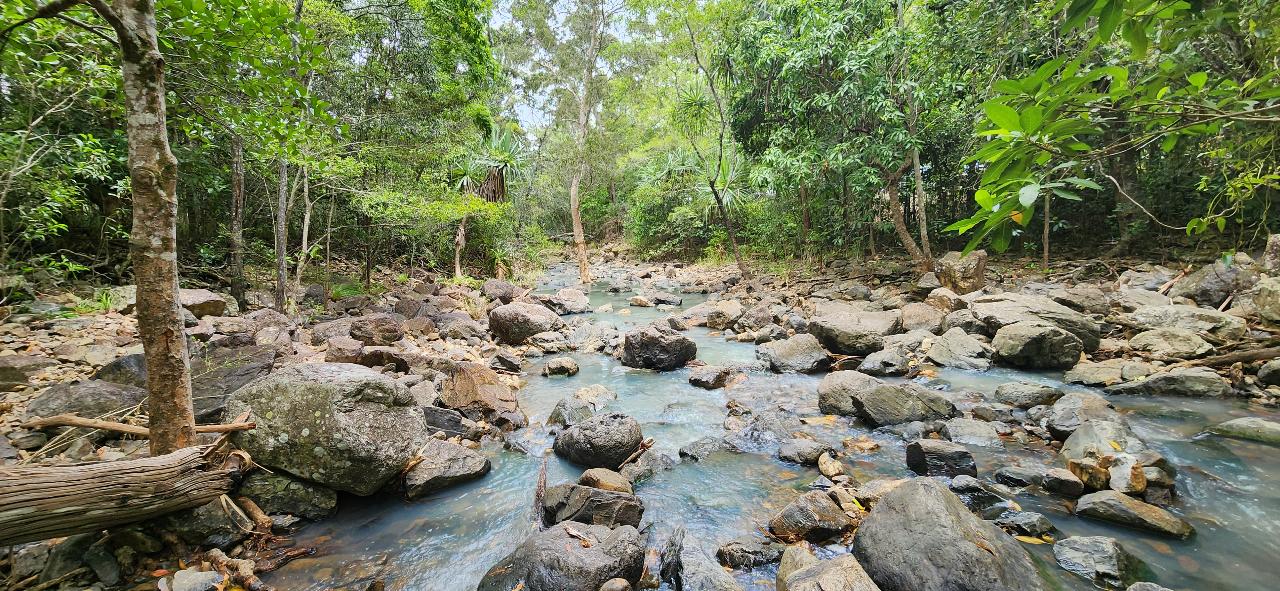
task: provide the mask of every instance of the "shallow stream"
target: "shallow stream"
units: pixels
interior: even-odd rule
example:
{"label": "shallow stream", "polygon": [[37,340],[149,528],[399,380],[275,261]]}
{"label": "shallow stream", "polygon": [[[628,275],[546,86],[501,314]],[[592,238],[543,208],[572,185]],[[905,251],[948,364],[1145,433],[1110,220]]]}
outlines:
{"label": "shallow stream", "polygon": [[[1260,444],[1198,435],[1207,425],[1260,412],[1238,401],[1110,397],[1116,407],[1127,414],[1136,433],[1178,467],[1177,498],[1171,509],[1195,525],[1198,534],[1183,542],[1073,516],[1060,498],[1023,493],[1014,498],[1024,509],[1043,512],[1059,530],[1054,536],[1112,535],[1149,567],[1147,579],[1177,590],[1250,590],[1276,588],[1280,565],[1280,450]],[[360,583],[382,578],[390,591],[472,591],[485,572],[533,531],[533,495],[543,457],[505,450],[498,444],[486,444],[494,468],[486,478],[410,503],[396,497],[342,498],[337,516],[305,528],[297,537],[298,544],[317,547],[317,555],[292,562],[265,579],[280,589],[315,590],[342,588],[365,589]],[[687,369],[662,374],[623,367],[617,360],[600,354],[570,354],[582,368],[577,377],[540,377],[542,359],[530,358],[526,367],[528,383],[518,394],[532,426],[524,437],[548,456],[547,485],[576,479],[582,471],[550,453],[551,439],[541,426],[557,401],[588,385],[602,384],[619,395],[604,408],[635,416],[658,449],[676,458],[678,448],[707,435],[724,435],[725,403],[732,397],[754,409],[782,407],[802,417],[818,417],[816,389],[821,377],[750,370],[748,379],[726,390],[703,390],[689,385]],[[776,446],[765,445],[756,453],[719,452],[698,463],[681,463],[638,484],[637,493],[645,503],[645,521],[687,527],[686,544],[697,543],[712,557],[719,544],[760,531],[768,519],[819,476],[817,469],[783,462],[775,458]],[[818,419],[809,431],[841,450],[842,439],[867,435],[882,445],[868,454],[850,453],[843,459],[860,482],[879,476],[906,477],[904,442],[892,435],[872,432],[854,420],[840,418],[833,422]],[[943,370],[925,383],[954,391],[990,391],[1008,380],[1038,381],[1071,390],[1084,388],[1062,384],[1057,375],[995,370],[984,373]],[[973,448],[982,480],[1004,464],[1053,464],[1054,450],[1008,442],[1004,448]],[[688,333],[698,344],[698,358],[710,364],[753,365],[755,345],[727,341],[697,327]],[[591,293],[592,308],[611,302],[615,311],[591,316],[625,329],[665,317],[671,313],[626,305],[631,293],[608,293],[600,287]],[[1091,589],[1092,584],[1057,567],[1049,545],[1027,546],[1045,573],[1063,589]],[[734,574],[747,590],[774,590],[774,566]],[[569,284],[569,270],[555,268],[542,287],[551,290]],[[698,304],[705,296],[683,293],[683,308]]]}

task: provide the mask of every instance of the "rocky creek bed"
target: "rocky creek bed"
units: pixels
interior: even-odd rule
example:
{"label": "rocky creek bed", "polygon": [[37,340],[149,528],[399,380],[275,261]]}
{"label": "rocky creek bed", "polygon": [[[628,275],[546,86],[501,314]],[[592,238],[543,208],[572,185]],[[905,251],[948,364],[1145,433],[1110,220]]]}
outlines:
{"label": "rocky creek bed", "polygon": [[[638,587],[729,590],[940,589],[1270,589],[1280,542],[1276,406],[1270,365],[1211,369],[1171,367],[1231,342],[1256,338],[1267,286],[1233,287],[1223,296],[1212,280],[1173,299],[1155,291],[1174,276],[1158,269],[1129,272],[1123,280],[974,288],[982,273],[961,259],[912,285],[868,286],[862,277],[800,285],[765,282],[748,291],[731,273],[601,264],[589,295],[576,291],[569,267],[554,267],[532,295],[508,284],[488,283],[480,293],[393,294],[382,301],[337,302],[349,315],[297,327],[287,317],[202,314],[192,328],[207,325],[205,360],[237,350],[236,362],[207,362],[208,417],[254,412],[260,426],[237,442],[276,474],[255,473],[239,492],[256,500],[297,547],[316,550],[262,576],[276,589],[513,589],[622,589],[618,576]],[[27,415],[73,411],[102,414],[135,392],[104,377],[132,375],[114,363],[71,393],[20,398]],[[137,531],[197,547],[219,546],[238,556],[245,536],[209,507]],[[27,572],[49,580],[76,563],[62,544],[29,546]],[[98,437],[87,449],[63,450],[56,460],[138,454],[137,446]],[[55,434],[12,429],[8,437],[26,456]],[[1194,304],[1230,296],[1237,302],[1232,315]],[[254,329],[234,333],[229,319],[250,318]],[[133,548],[116,533],[93,544]]]}

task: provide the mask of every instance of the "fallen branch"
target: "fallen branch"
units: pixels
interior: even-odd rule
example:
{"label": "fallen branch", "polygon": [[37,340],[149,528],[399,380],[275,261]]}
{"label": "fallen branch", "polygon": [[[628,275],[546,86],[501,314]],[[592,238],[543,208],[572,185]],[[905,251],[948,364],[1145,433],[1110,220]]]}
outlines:
{"label": "fallen branch", "polygon": [[[52,427],[77,427],[118,432],[146,439],[150,434],[147,427],[97,419],[85,418],[72,414],[62,414],[46,418],[39,418],[24,423],[22,427],[28,429],[42,429]],[[198,425],[194,428],[196,433],[227,433],[250,430],[256,427],[256,423],[246,422],[237,422],[228,424]]]}
{"label": "fallen branch", "polygon": [[1200,359],[1181,362],[1171,367],[1204,366],[1214,367],[1231,365],[1235,363],[1271,360],[1280,357],[1280,347],[1269,347],[1258,349],[1242,350]]}
{"label": "fallen branch", "polygon": [[646,438],[642,443],[637,451],[632,454],[618,466],[618,470],[621,470],[624,466],[637,460],[643,453],[652,448],[655,442],[654,438]]}
{"label": "fallen branch", "polygon": [[240,559],[232,559],[220,550],[215,548],[209,551],[206,556],[210,564],[215,568],[226,573],[235,583],[249,591],[271,591],[272,588],[263,583],[255,574],[255,561]]}
{"label": "fallen branch", "polygon": [[84,574],[88,573],[90,569],[82,566],[54,579],[45,582],[25,589],[25,591],[41,591],[59,586],[62,583]]}

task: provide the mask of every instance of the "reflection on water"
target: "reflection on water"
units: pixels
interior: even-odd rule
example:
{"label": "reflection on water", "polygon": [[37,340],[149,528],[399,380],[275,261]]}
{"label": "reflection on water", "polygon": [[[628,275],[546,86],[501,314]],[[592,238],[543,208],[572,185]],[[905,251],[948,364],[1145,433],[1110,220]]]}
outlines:
{"label": "reflection on water", "polygon": [[[549,454],[550,438],[540,426],[558,400],[587,385],[602,384],[619,394],[605,408],[633,415],[661,451],[674,456],[678,448],[703,436],[724,434],[725,404],[731,398],[757,410],[780,407],[802,417],[815,417],[817,377],[750,372],[747,381],[729,390],[706,391],[687,384],[688,369],[662,374],[622,367],[616,360],[597,354],[572,354],[582,371],[573,378],[543,378],[536,374],[542,360],[530,360],[529,383],[518,395],[531,420],[532,456],[486,446],[495,467],[486,478],[410,503],[395,497],[343,498],[337,516],[301,531],[298,543],[319,547],[315,556],[293,562],[265,578],[282,590],[363,589],[369,580],[383,579],[391,590],[454,591],[473,589],[485,572],[532,531],[534,487],[544,454],[547,458],[549,484],[577,478],[580,470]],[[1178,467],[1178,499],[1173,510],[1194,524],[1198,535],[1184,542],[1073,517],[1061,499],[1024,494],[1015,499],[1026,509],[1044,512],[1059,529],[1058,535],[1105,535],[1115,537],[1149,566],[1149,579],[1178,590],[1224,590],[1274,588],[1275,557],[1280,556],[1280,494],[1275,475],[1280,473],[1280,455],[1274,447],[1228,439],[1196,437],[1206,425],[1260,412],[1236,401],[1113,397],[1140,436]],[[699,463],[683,463],[640,484],[636,491],[646,504],[645,520],[661,531],[681,523],[705,550],[760,530],[769,518],[818,476],[817,471],[777,461],[768,447],[760,453],[717,453]],[[883,446],[871,454],[851,453],[845,462],[859,479],[906,475],[902,442],[844,419],[816,421],[807,430],[838,447],[843,439],[867,434]],[[953,391],[988,392],[1006,381],[1031,380],[1070,389],[1054,376],[999,369],[984,373],[942,370],[935,381]],[[1011,443],[1004,449],[972,448],[983,475],[1008,464],[1047,465],[1055,461],[1053,450]],[[701,328],[689,331],[699,346],[699,358],[710,363],[744,365],[754,363],[754,345],[727,342]],[[627,306],[628,293],[610,294],[599,288],[590,295],[594,307],[612,302],[615,312],[592,316],[612,322],[621,329],[666,317],[669,312]],[[1090,584],[1055,567],[1050,545],[1027,547],[1062,589],[1090,589]],[[740,582],[750,590],[773,590],[773,565],[737,575]],[[547,288],[572,285],[568,274],[553,274]],[[684,308],[705,300],[705,295],[684,295]]]}

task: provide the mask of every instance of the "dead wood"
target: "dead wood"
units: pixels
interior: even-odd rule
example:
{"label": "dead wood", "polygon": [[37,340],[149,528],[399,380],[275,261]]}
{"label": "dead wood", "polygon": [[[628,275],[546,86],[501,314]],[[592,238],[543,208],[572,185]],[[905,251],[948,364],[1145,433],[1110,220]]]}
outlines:
{"label": "dead wood", "polygon": [[[61,414],[50,417],[35,419],[24,423],[21,427],[29,429],[40,429],[65,426],[104,430],[123,433],[137,437],[146,438],[150,436],[150,428],[134,425],[104,420],[80,417],[74,414]],[[195,427],[196,433],[228,433],[249,430],[255,428],[255,423],[240,422],[226,424],[200,425]]]}

